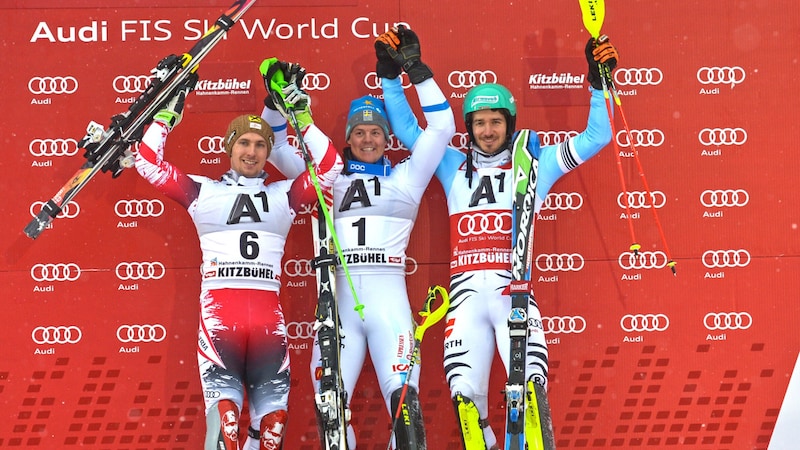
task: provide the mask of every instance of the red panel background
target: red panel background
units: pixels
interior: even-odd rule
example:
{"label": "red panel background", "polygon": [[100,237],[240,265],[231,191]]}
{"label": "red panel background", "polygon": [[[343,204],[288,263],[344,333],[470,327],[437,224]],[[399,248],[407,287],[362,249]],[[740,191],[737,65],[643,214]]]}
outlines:
{"label": "red panel background", "polygon": [[[798,353],[798,192],[794,183],[800,165],[792,147],[799,134],[794,115],[800,16],[793,1],[765,2],[609,2],[604,29],[620,50],[623,68],[664,75],[655,83],[620,83],[623,105],[632,129],[664,138],[638,147],[650,188],[663,194],[664,204],[658,211],[678,271],[623,268],[618,259],[631,243],[617,198],[620,192],[613,146],[559,182],[552,192],[580,200],[580,208],[546,210],[537,224],[536,255],[579,255],[580,270],[549,270],[542,256],[536,294],[547,322],[551,359],[551,401],[559,448],[659,448],[677,445],[700,449],[767,449]],[[203,2],[201,6],[151,1],[110,8],[87,2],[13,2],[0,8],[3,103],[0,119],[3,145],[0,214],[0,278],[6,297],[0,337],[4,349],[0,367],[0,448],[200,449],[204,427],[195,353],[199,251],[189,217],[130,170],[117,179],[101,174],[77,197],[69,218],[61,218],[35,242],[21,235],[36,201],[47,200],[84,161],[74,147],[89,119],[105,124],[136,94],[114,92],[116,76],[146,75],[160,58],[190,48],[204,20],[213,21],[227,2]],[[235,112],[258,107],[263,93],[255,67],[270,55],[300,62],[323,81],[313,93],[315,119],[340,148],[349,99],[372,92],[372,37],[396,21],[409,22],[422,38],[423,54],[458,114],[457,146],[464,132],[459,110],[466,89],[447,82],[455,71],[489,71],[521,99],[518,123],[543,133],[582,130],[587,111],[579,95],[565,104],[541,106],[529,91],[528,78],[542,61],[574,63],[586,41],[577,1],[486,2],[476,6],[450,0],[435,2],[363,0],[289,7],[260,1],[200,67],[201,79],[252,78],[250,94],[214,103],[197,96],[171,138],[167,156],[187,172],[217,177],[228,165],[213,144]],[[409,290],[420,306],[429,284],[447,284],[446,208],[441,187],[434,180],[422,206],[410,247]],[[424,345],[422,398],[430,449],[458,448],[455,423],[441,367],[441,328],[429,332]],[[311,339],[294,338],[289,448],[317,448],[308,365]],[[371,367],[366,367],[352,404],[361,448],[385,448],[389,429]],[[312,276],[287,276],[282,299],[290,323],[313,320]],[[308,215],[300,215],[290,236],[285,264],[307,261],[311,252]],[[160,342],[124,343],[117,339],[118,326],[157,323],[167,332]],[[641,210],[633,225],[645,252],[664,252],[650,211]],[[35,329],[50,326],[78,326],[82,338],[75,344],[36,344]],[[79,88],[72,94],[35,94],[30,87],[33,77],[75,77]],[[120,280],[116,267],[125,262],[159,263],[165,270],[159,279]],[[119,200],[161,201],[165,211],[155,217],[119,217]],[[81,275],[74,281],[36,281],[38,264],[77,264]],[[625,332],[624,316],[651,313],[669,321],[663,332]],[[711,330],[703,322],[708,313],[738,313],[752,321],[738,329]],[[703,145],[703,129],[743,129],[747,139],[738,144]],[[492,385],[492,422],[501,430],[503,368],[496,360]],[[739,83],[702,84],[701,68],[728,68],[745,76]],[[85,42],[55,42],[35,37],[43,22],[56,38],[84,28]],[[710,191],[738,191],[742,206],[710,206]],[[630,191],[643,190],[633,159],[623,155],[622,164]],[[68,155],[41,154],[41,140],[65,142]],[[718,266],[709,252],[741,255],[738,264]],[[262,37],[255,22],[278,33]],[[406,153],[392,151],[395,161]]]}

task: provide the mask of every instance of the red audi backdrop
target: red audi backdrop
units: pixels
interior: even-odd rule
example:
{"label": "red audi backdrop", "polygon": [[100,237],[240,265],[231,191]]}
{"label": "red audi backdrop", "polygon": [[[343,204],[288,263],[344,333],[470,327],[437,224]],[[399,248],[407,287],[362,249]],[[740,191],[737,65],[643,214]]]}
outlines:
{"label": "red audi backdrop", "polygon": [[[607,3],[604,28],[622,55],[615,79],[631,134],[627,136],[617,114],[615,143],[555,185],[536,224],[535,288],[550,346],[550,397],[558,448],[784,449],[797,442],[800,398],[798,273],[797,100],[800,17],[795,2],[632,1]],[[109,3],[95,0],[9,0],[0,5],[2,80],[2,202],[0,282],[4,293],[0,370],[0,448],[201,449],[205,426],[196,357],[200,253],[189,215],[129,169],[116,179],[100,173],[35,242],[21,232],[38,210],[85,161],[77,144],[90,120],[107,125],[111,116],[127,110],[162,57],[187,51],[228,5],[227,0],[143,0]],[[349,100],[365,94],[381,96],[374,70],[373,39],[396,22],[408,23],[421,37],[423,54],[457,114],[458,130],[451,144],[463,148],[467,141],[460,111],[466,90],[479,82],[496,81],[509,87],[519,100],[518,126],[536,129],[547,144],[583,130],[588,113],[583,48],[587,39],[577,0],[503,2],[335,0],[284,1],[260,0],[199,67],[202,85],[190,99],[185,119],[169,138],[167,157],[186,172],[217,177],[229,167],[219,138],[233,115],[259,111],[264,92],[256,67],[271,55],[304,64],[316,121],[341,149]],[[318,449],[309,366],[314,303],[309,214],[299,214],[286,248],[282,297],[292,349],[292,384],[287,449]],[[409,248],[408,286],[416,308],[422,305],[428,285],[448,283],[447,213],[441,186],[434,180],[423,202]],[[442,324],[428,331],[423,347],[421,395],[430,449],[457,449],[460,444],[442,366]],[[360,449],[384,449],[389,438],[389,423],[370,363],[365,366],[351,405]],[[498,359],[493,366],[490,421],[502,432],[504,370]],[[654,200],[660,226],[645,203],[647,189],[633,154],[633,142]],[[642,258],[631,258],[626,198]],[[408,153],[394,140],[389,154],[396,162]],[[665,265],[670,257],[677,262],[677,277]],[[630,193],[623,195],[618,168]],[[413,88],[406,91],[418,111]]]}

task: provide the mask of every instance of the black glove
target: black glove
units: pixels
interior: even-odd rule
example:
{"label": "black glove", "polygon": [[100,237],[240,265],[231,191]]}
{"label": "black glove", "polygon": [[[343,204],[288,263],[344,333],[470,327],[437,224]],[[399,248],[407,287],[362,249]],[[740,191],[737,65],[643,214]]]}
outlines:
{"label": "black glove", "polygon": [[419,40],[416,34],[411,30],[402,25],[398,25],[396,35],[399,39],[399,43],[393,45],[393,41],[386,42],[384,47],[388,54],[396,64],[400,66],[409,76],[410,81],[414,84],[420,83],[434,76],[429,67],[421,61],[421,53]]}
{"label": "black glove", "polygon": [[380,35],[375,41],[374,45],[377,59],[376,66],[376,74],[381,78],[395,79],[399,76],[402,70],[399,64],[395,62],[388,50],[391,49],[395,51],[400,41],[394,29],[392,29]]}
{"label": "black glove", "polygon": [[610,86],[612,82],[611,72],[617,65],[619,56],[617,50],[609,41],[607,35],[602,35],[596,40],[590,37],[585,48],[585,53],[588,64],[588,79],[592,87],[599,90],[603,89],[603,77],[605,77],[606,85]]}

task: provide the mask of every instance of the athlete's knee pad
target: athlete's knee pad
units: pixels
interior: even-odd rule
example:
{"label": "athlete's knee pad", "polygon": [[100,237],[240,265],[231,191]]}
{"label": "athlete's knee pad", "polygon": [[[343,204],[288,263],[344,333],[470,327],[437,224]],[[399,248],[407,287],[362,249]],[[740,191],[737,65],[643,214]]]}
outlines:
{"label": "athlete's knee pad", "polygon": [[260,445],[259,450],[279,450],[283,448],[282,444],[286,426],[288,419],[288,413],[284,410],[278,410],[264,416],[261,420],[260,425]]}
{"label": "athlete's knee pad", "polygon": [[283,439],[288,418],[288,413],[284,410],[277,410],[262,417],[258,429],[254,429],[251,424],[248,430],[248,434],[249,438],[244,450],[281,450],[283,447]]}
{"label": "athlete's knee pad", "polygon": [[239,408],[232,400],[221,400],[210,407],[206,416],[206,424],[207,426],[204,450],[239,450]]}
{"label": "athlete's knee pad", "polygon": [[[391,395],[392,414],[391,418],[397,422],[394,424],[396,449],[401,450],[426,450],[426,439],[423,419],[418,395],[416,389],[409,386],[401,405],[400,398],[402,394],[402,388],[395,390]],[[400,416],[395,420],[395,415],[398,410],[400,406]]]}
{"label": "athlete's knee pad", "polygon": [[468,397],[464,396],[459,392],[453,398],[453,402],[459,424],[463,444],[465,450],[486,450],[486,441],[484,437],[483,428],[488,425],[488,421],[480,419],[480,414],[476,405],[473,400]]}

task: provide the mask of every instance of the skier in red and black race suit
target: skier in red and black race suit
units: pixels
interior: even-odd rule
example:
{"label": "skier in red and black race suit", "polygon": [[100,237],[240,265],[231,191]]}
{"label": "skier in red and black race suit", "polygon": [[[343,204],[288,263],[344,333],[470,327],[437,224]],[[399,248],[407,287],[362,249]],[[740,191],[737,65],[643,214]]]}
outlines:
{"label": "skier in red and black race suit", "polygon": [[[267,183],[265,168],[271,153],[274,137],[272,129],[259,115],[242,115],[231,121],[224,136],[224,147],[230,159],[230,169],[219,179],[187,174],[163,159],[167,136],[181,118],[188,87],[184,87],[168,107],[157,114],[144,136],[136,160],[137,171],[158,190],[184,207],[195,223],[202,253],[198,362],[204,396],[207,431],[205,441],[205,450],[239,450],[241,438],[238,423],[245,396],[248,400],[251,425],[244,448],[248,450],[276,450],[281,448],[286,425],[290,382],[290,363],[284,318],[279,299],[280,282],[285,241],[297,212],[317,204],[317,194],[307,171],[297,174],[297,178]],[[296,71],[281,75],[292,80],[280,95],[286,103],[282,109],[295,108],[304,138],[308,145],[322,189],[329,190],[344,164],[328,138],[313,124],[307,95],[299,88],[301,78]]]}
{"label": "skier in red and black race suit", "polygon": [[[344,385],[351,399],[368,352],[374,367],[388,414],[393,418],[398,406],[413,349],[415,327],[407,291],[405,269],[407,247],[422,198],[448,143],[455,131],[455,121],[449,103],[434,79],[431,69],[421,61],[420,45],[416,35],[409,30],[392,38],[398,60],[392,65],[402,65],[417,93],[427,124],[414,145],[408,147],[412,155],[393,166],[384,155],[391,135],[382,100],[368,95],[351,101],[346,128],[345,171],[335,180],[333,194],[333,212],[334,226],[359,302],[363,304],[363,321],[355,310],[356,302],[342,266],[337,266],[336,292],[342,329],[341,372]],[[404,403],[410,415],[409,420],[398,419],[394,437],[395,448],[406,450],[421,450],[427,447],[419,397],[419,369],[412,373]],[[319,347],[315,344],[311,362],[311,376],[316,386],[320,358]],[[348,429],[348,447],[356,449],[355,434],[351,425]],[[265,118],[277,129],[281,128],[268,108],[264,109]]]}
{"label": "skier in red and black race suit", "polygon": [[[611,130],[605,103],[598,64],[603,63],[613,70],[618,60],[616,49],[602,36],[597,43],[591,38],[585,48],[589,71],[591,104],[587,127],[584,131],[560,144],[540,147],[538,136],[534,130],[516,130],[516,103],[509,89],[499,84],[483,84],[472,88],[464,98],[463,113],[470,144],[466,154],[449,146],[435,173],[446,193],[450,219],[451,267],[450,294],[451,306],[446,317],[447,324],[444,342],[444,366],[465,448],[498,449],[497,439],[488,422],[488,394],[490,371],[496,348],[508,372],[510,352],[508,317],[512,302],[508,289],[511,278],[513,179],[511,155],[513,145],[520,145],[533,156],[532,171],[537,169],[534,214],[539,212],[550,189],[558,179],[592,157],[610,142]],[[423,133],[406,99],[399,79],[392,73],[380,73],[388,117],[395,134],[406,147],[412,148]],[[528,306],[527,380],[546,388],[548,372],[548,353],[538,304],[531,295]]]}

